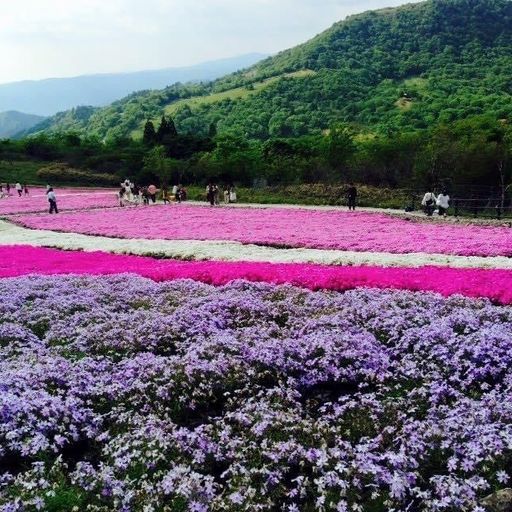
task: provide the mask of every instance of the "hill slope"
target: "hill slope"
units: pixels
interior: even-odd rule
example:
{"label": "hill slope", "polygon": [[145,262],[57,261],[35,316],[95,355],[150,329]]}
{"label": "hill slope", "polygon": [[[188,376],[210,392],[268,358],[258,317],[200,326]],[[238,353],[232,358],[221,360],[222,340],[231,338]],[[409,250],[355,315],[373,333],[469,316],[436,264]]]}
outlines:
{"label": "hill slope", "polygon": [[154,89],[160,89],[177,82],[207,81],[216,79],[234,71],[245,68],[266,57],[262,54],[250,54],[209,62],[189,67],[173,68],[126,73],[88,75],[69,78],[55,78],[36,81],[26,81],[4,84],[0,84],[0,111],[14,109],[46,116],[81,105],[104,106],[135,91]]}
{"label": "hill slope", "polygon": [[16,111],[8,111],[4,112],[0,112],[0,139],[11,137],[23,130],[27,130],[40,123],[44,120],[44,118],[36,115],[26,114]]}
{"label": "hill slope", "polygon": [[81,117],[72,111],[53,119],[41,128],[52,130],[73,129],[102,136],[140,136],[143,123],[148,117],[157,119],[164,111],[173,114],[178,130],[205,134],[211,123],[216,123],[219,132],[233,132],[256,138],[275,136],[295,136],[323,131],[335,122],[352,123],[368,129],[385,131],[422,129],[438,122],[451,121],[487,112],[501,119],[512,117],[512,2],[508,0],[430,0],[422,3],[366,13],[350,17],[304,44],[267,59],[244,71],[233,74],[206,85],[169,87],[161,91],[133,95],[108,107]]}

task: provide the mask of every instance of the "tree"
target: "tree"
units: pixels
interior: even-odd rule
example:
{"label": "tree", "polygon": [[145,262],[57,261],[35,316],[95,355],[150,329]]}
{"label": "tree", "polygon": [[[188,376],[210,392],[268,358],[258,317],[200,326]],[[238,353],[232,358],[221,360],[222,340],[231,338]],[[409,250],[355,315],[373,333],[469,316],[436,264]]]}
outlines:
{"label": "tree", "polygon": [[500,208],[502,212],[505,206],[507,190],[509,189],[510,185],[508,181],[510,177],[507,172],[509,163],[512,156],[512,128],[509,126],[504,126],[502,131],[500,131],[496,142],[497,146],[496,148],[497,156],[497,166],[499,182],[500,198]]}
{"label": "tree", "polygon": [[145,125],[144,129],[143,140],[144,144],[149,145],[153,145],[156,141],[156,134],[153,122],[150,120],[148,120]]}
{"label": "tree", "polygon": [[355,153],[355,147],[351,130],[347,126],[341,125],[331,127],[328,139],[328,151],[327,158],[330,165],[335,169],[343,169],[349,159]]}
{"label": "tree", "polygon": [[217,124],[216,122],[212,122],[209,127],[209,130],[208,137],[211,139],[215,138],[217,134]]}
{"label": "tree", "polygon": [[164,114],[161,120],[161,122],[156,135],[157,141],[160,143],[164,143],[169,140],[175,138],[178,134],[175,124],[171,117],[168,121]]}
{"label": "tree", "polygon": [[166,119],[165,115],[163,115],[158,129],[156,134],[156,138],[157,142],[161,144],[164,138],[168,133],[169,128],[168,125],[167,119]]}
{"label": "tree", "polygon": [[144,173],[146,177],[156,176],[162,186],[168,186],[173,177],[176,181],[181,181],[181,174],[182,164],[178,161],[167,157],[166,150],[164,146],[156,146],[149,151],[144,159]]}
{"label": "tree", "polygon": [[176,137],[178,134],[178,132],[176,128],[175,123],[172,117],[170,117],[168,123],[168,133],[167,135],[171,137]]}
{"label": "tree", "polygon": [[259,144],[254,142],[250,142],[243,138],[232,135],[224,135],[217,138],[215,148],[201,159],[201,164],[207,171],[208,177],[214,177],[225,182],[238,181],[249,185],[261,169],[262,157]]}

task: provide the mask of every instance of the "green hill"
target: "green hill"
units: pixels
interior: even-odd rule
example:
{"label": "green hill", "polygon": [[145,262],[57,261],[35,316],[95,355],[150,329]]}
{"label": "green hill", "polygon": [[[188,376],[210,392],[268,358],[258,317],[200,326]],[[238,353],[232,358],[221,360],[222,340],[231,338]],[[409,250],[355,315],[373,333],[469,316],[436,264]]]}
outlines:
{"label": "green hill", "polygon": [[158,119],[163,112],[173,115],[178,131],[205,134],[214,122],[219,133],[232,132],[254,138],[284,137],[320,133],[334,123],[350,123],[362,129],[385,132],[423,129],[441,122],[450,122],[486,113],[500,119],[512,117],[512,2],[508,0],[430,0],[426,2],[356,15],[336,24],[307,43],[285,51],[250,68],[208,84],[171,86],[160,91],[136,93],[103,109],[78,109],[55,116],[34,130],[61,131],[71,129],[101,137],[140,136],[145,119]]}
{"label": "green hill", "polygon": [[11,137],[24,130],[29,129],[43,121],[44,117],[36,115],[26,114],[21,112],[10,110],[12,111],[0,112],[0,139]]}

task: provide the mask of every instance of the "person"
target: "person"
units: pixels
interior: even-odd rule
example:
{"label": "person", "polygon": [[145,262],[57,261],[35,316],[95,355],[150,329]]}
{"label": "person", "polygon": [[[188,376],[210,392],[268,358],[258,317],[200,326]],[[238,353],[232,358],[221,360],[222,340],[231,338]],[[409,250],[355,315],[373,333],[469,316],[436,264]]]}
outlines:
{"label": "person", "polygon": [[169,198],[168,189],[167,185],[163,185],[162,188],[162,197],[164,204],[169,204]]}
{"label": "person", "polygon": [[54,211],[57,215],[58,213],[56,196],[53,190],[54,189],[50,187],[47,192],[47,195],[50,206],[49,212],[51,215]]}
{"label": "person", "polygon": [[437,199],[435,195],[431,190],[429,187],[429,191],[425,194],[421,204],[424,207],[426,215],[430,217],[432,216],[434,211]]}
{"label": "person", "polygon": [[174,196],[175,200],[179,202],[178,199],[178,193],[179,189],[178,185],[175,184],[172,189],[172,196]]}
{"label": "person", "polygon": [[148,188],[146,187],[142,187],[141,191],[142,195],[143,203],[145,205],[149,205],[149,195]]}
{"label": "person", "polygon": [[151,199],[152,203],[156,203],[156,195],[158,190],[155,185],[151,184],[148,188],[148,193]]}
{"label": "person", "polygon": [[224,202],[225,204],[229,204],[230,200],[230,192],[229,187],[225,186],[224,189],[223,193],[224,197]]}
{"label": "person", "polygon": [[17,182],[15,185],[15,188],[17,192],[19,197],[22,197],[23,189],[21,183]]}
{"label": "person", "polygon": [[132,187],[133,193],[133,200],[136,205],[138,205],[142,203],[142,199],[141,190],[140,186],[138,184],[134,184],[133,189]]}
{"label": "person", "polygon": [[179,185],[180,199],[181,202],[183,202],[187,200],[187,189],[181,185]]}
{"label": "person", "polygon": [[125,188],[125,192],[124,196],[125,198],[128,202],[132,202],[134,200],[133,196],[133,192],[132,190],[134,186],[133,183],[131,183],[129,179],[125,179],[125,181],[120,185]]}
{"label": "person", "polygon": [[220,203],[220,192],[219,188],[215,183],[214,188],[214,203],[215,205],[219,205]]}
{"label": "person", "polygon": [[6,183],[6,188],[7,196],[10,196],[10,188],[11,188],[9,183]]}
{"label": "person", "polygon": [[235,187],[232,183],[229,189],[229,202],[232,203],[236,203],[237,201],[237,195]]}
{"label": "person", "polygon": [[212,206],[216,205],[215,204],[215,199],[214,186],[211,182],[207,185],[206,190],[206,194],[207,200],[210,204]]}
{"label": "person", "polygon": [[119,202],[121,207],[124,207],[125,205],[124,199],[125,193],[125,188],[122,186],[119,191],[118,194]]}
{"label": "person", "polygon": [[446,217],[447,215],[447,211],[449,207],[450,197],[445,189],[438,195],[436,203],[438,208],[438,215]]}
{"label": "person", "polygon": [[358,193],[356,188],[353,183],[350,183],[350,185],[347,191],[347,195],[348,203],[349,210],[351,210],[355,211],[356,207],[356,202]]}
{"label": "person", "polygon": [[27,184],[25,184],[23,185],[24,195],[27,196],[29,195],[29,192]]}
{"label": "person", "polygon": [[185,197],[185,193],[184,189],[181,184],[177,186],[177,190],[176,193],[175,198],[178,203],[179,203],[183,202]]}

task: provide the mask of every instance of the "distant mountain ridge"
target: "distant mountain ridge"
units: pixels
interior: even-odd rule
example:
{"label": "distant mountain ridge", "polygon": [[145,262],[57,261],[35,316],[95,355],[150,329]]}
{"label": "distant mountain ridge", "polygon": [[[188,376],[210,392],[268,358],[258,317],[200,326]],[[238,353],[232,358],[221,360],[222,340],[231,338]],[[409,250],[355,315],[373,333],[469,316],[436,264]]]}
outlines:
{"label": "distant mountain ridge", "polygon": [[336,124],[350,125],[358,131],[388,134],[428,129],[433,126],[484,114],[499,119],[512,121],[512,0],[428,0],[424,2],[359,14],[342,21],[305,43],[268,58],[245,70],[233,73],[208,84],[171,86],[161,90],[134,94],[96,111],[73,110],[54,116],[32,129],[31,133],[73,131],[102,138],[141,137],[144,124],[148,117],[157,123],[163,113],[172,116],[179,132],[207,135],[213,124],[219,134],[227,133],[263,140],[274,137],[293,137],[323,133]]}
{"label": "distant mountain ridge", "polygon": [[22,131],[27,130],[40,123],[45,119],[44,117],[35,115],[27,114],[16,111],[7,111],[5,112],[0,112],[0,139],[13,137],[18,133]]}
{"label": "distant mountain ridge", "polygon": [[264,54],[254,53],[235,57],[212,61],[192,66],[135,72],[88,75],[69,78],[52,78],[34,81],[23,81],[4,84],[0,84],[0,112],[15,110],[43,116],[47,116],[82,105],[97,107],[107,105],[135,91],[160,89],[178,82],[211,81],[230,73],[250,66],[266,57]]}

